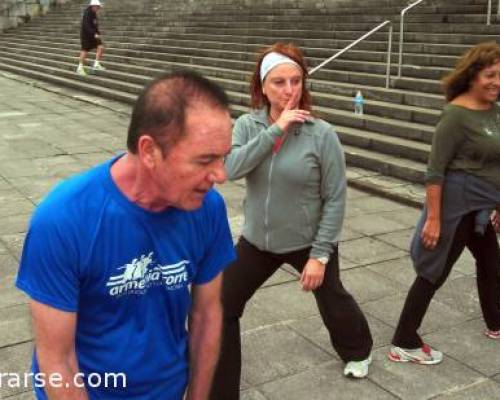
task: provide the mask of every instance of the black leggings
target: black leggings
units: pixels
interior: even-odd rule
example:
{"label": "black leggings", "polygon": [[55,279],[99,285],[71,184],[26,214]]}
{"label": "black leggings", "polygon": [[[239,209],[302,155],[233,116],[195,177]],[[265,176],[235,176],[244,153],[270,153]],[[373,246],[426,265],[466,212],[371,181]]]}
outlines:
{"label": "black leggings", "polygon": [[[291,264],[300,274],[309,257],[310,248],[283,254],[277,254],[259,250],[241,236],[236,248],[238,259],[224,271],[223,282],[223,296],[224,314],[223,337],[221,345],[221,354],[212,387],[211,400],[239,400],[241,366],[240,316],[242,316],[246,303],[263,283],[284,263]],[[322,319],[329,333],[332,345],[344,362],[364,360],[369,356],[373,343],[368,324],[361,310],[353,298],[344,288],[340,280],[339,271],[338,250],[332,254],[326,267],[324,280],[321,286],[313,291]]]}
{"label": "black leggings", "polygon": [[475,220],[475,213],[471,213],[464,216],[457,227],[451,248],[449,252],[443,274],[437,282],[433,283],[421,277],[416,278],[408,293],[392,343],[397,346],[411,349],[420,347],[424,344],[417,332],[421,324],[430,303],[435,293],[447,278],[453,266],[466,246],[469,249],[476,261],[478,294],[484,319],[488,329],[495,330],[500,329],[500,311],[498,307],[499,286],[498,273],[500,262],[500,252],[496,235],[491,223],[487,227],[483,237],[474,232]]}

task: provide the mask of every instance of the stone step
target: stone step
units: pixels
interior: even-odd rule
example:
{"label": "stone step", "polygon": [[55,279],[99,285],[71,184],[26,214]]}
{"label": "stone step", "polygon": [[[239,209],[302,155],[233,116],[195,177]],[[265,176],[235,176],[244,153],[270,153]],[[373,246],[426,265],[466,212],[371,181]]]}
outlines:
{"label": "stone step", "polygon": [[[209,21],[196,23],[192,21],[171,21],[163,23],[154,20],[147,24],[141,24],[133,23],[110,26],[109,30],[116,32],[126,32],[130,33],[151,31],[162,32],[179,30],[184,32],[203,33],[218,33],[256,36],[286,36],[293,35],[303,37],[314,37],[318,34],[323,35],[327,32],[366,32],[374,28],[378,24],[373,22],[346,22],[326,23],[302,22],[294,24],[295,29],[290,29],[290,22],[286,21],[274,22],[259,22],[231,21],[225,22]],[[412,33],[446,33],[450,34],[467,33],[494,35],[500,33],[500,25],[492,25],[488,26],[484,23],[428,23],[405,21],[405,32]],[[67,32],[79,25],[79,21],[75,19],[70,24],[53,24],[52,29],[57,32]],[[106,31],[106,22],[102,22],[102,26]],[[394,35],[398,37],[398,31]]]}
{"label": "stone step", "polygon": [[[385,107],[386,112],[381,112],[381,108],[373,106],[374,114],[381,115],[392,113],[402,116],[402,119],[409,119],[405,116],[411,113],[413,122],[430,123],[435,123],[435,111],[425,110],[425,107],[442,108],[442,96],[411,94],[406,91],[399,92],[375,87],[366,87],[364,93],[366,98],[382,104],[396,103]],[[246,81],[249,82],[249,71],[239,71],[217,67],[205,67],[182,63],[166,63],[162,61],[147,60],[143,58],[124,57],[108,54],[106,60],[112,63],[111,68],[113,70],[152,76],[161,73],[165,67],[174,68],[186,67],[195,68],[203,74],[219,78],[227,78],[227,85],[232,82],[230,89],[248,92]],[[7,47],[3,49],[11,55],[20,54],[36,58],[41,62],[44,56],[51,61],[67,62],[76,64],[76,57],[70,56],[66,52],[62,52],[58,49],[35,47],[34,51],[22,46],[18,49],[11,43],[6,42]],[[358,89],[359,85],[338,82],[334,83],[321,81],[314,78],[309,81],[311,89],[317,92],[325,92],[329,94],[336,94],[345,99],[352,98]],[[413,107],[411,111],[397,110],[388,111],[388,107],[406,107]],[[425,111],[415,112],[414,107],[419,107]],[[372,108],[372,103],[367,103],[368,110]],[[333,101],[327,97],[324,101],[328,102]],[[73,54],[77,54],[76,49]],[[350,107],[341,108],[350,109]],[[238,86],[233,82],[237,82]]]}
{"label": "stone step", "polygon": [[132,95],[119,91],[111,90],[103,86],[90,84],[83,79],[79,80],[75,80],[74,77],[68,78],[63,77],[53,71],[43,72],[39,71],[36,67],[36,64],[27,64],[23,67],[4,62],[4,60],[0,60],[0,70],[6,71],[39,80],[52,83],[60,86],[67,87],[87,93],[89,93],[106,98],[130,104],[133,104],[137,97],[136,95]]}
{"label": "stone step", "polygon": [[[125,44],[140,44],[141,49],[150,46],[157,46],[161,47],[168,46],[185,48],[226,49],[236,48],[240,50],[254,53],[264,46],[274,43],[275,39],[271,38],[265,38],[261,41],[252,43],[245,43],[245,37],[234,37],[218,36],[207,38],[201,42],[195,36],[192,40],[190,35],[171,35],[174,37],[156,38],[136,36],[128,37],[125,41],[122,37],[111,35],[106,35],[106,41],[117,42]],[[427,56],[436,55],[447,57],[457,57],[464,53],[470,46],[465,45],[408,43],[404,45],[405,55],[423,55]],[[80,39],[75,33],[58,35],[48,32],[38,31],[34,33],[18,31],[14,34],[5,34],[5,37],[31,40],[55,40],[62,43],[80,44]],[[306,54],[313,49],[328,49],[332,52],[336,49],[343,49],[353,41],[347,40],[326,40],[302,39],[295,42],[304,49]],[[387,52],[387,42],[380,41],[378,42],[366,40],[361,42],[341,57],[347,59],[354,57],[362,57],[366,50],[374,52]],[[392,48],[394,52],[398,51],[399,44],[395,42]]]}
{"label": "stone step", "polygon": [[[417,123],[405,121],[399,121],[395,119],[374,115],[366,114],[360,117],[355,115],[351,109],[347,110],[321,106],[314,107],[324,119],[335,125],[371,132],[375,134],[381,134],[386,137],[395,141],[401,139],[400,142],[410,143],[410,141],[417,142],[424,144],[431,142],[434,130],[433,126]],[[238,104],[244,106],[249,105],[249,94],[242,92],[228,91],[232,104]]]}
{"label": "stone step", "polygon": [[[228,69],[236,69],[250,73],[254,65],[254,61],[244,61],[221,59],[209,57],[185,56],[173,53],[169,53],[161,54],[128,50],[108,49],[108,55],[118,55],[124,57],[133,57],[145,60],[151,60],[169,62],[174,62],[188,64],[195,64],[214,67],[222,67]],[[346,71],[344,66],[349,65],[347,61],[337,60],[334,66],[342,69],[332,69],[328,66],[316,73],[315,78],[319,79],[350,83],[360,85],[385,86],[386,77],[380,74],[369,72]],[[431,93],[441,93],[441,85],[439,81],[426,79],[404,77],[399,79],[393,79],[393,86],[397,88],[402,88],[410,90],[423,91]],[[15,46],[9,42],[4,42],[3,45],[9,45],[19,51],[24,50],[36,50],[44,46],[25,44],[18,44]],[[366,63],[358,63],[357,66],[360,70],[367,69],[370,71]],[[379,68],[380,72],[384,72],[386,66],[379,63]],[[49,51],[50,47],[43,50]],[[395,73],[395,66],[392,71]]]}
{"label": "stone step", "polygon": [[[193,45],[199,47],[176,46],[149,44],[142,44],[138,47],[136,43],[128,43],[117,40],[111,36],[106,36],[107,47],[111,49],[131,49],[156,53],[173,53],[177,54],[207,56],[251,61],[255,59],[254,52],[257,46],[251,47],[249,51],[244,51],[247,47],[240,44],[229,44],[223,49],[206,48],[194,42]],[[429,79],[440,79],[445,72],[454,66],[458,58],[457,56],[422,54],[413,53],[406,51],[402,62],[409,68],[405,75],[414,76],[419,76]],[[36,35],[18,35],[8,34],[4,35],[13,43],[38,43],[43,46],[50,45],[56,41],[60,44],[79,46],[80,41],[72,35],[61,36],[52,34],[48,35],[40,33]],[[385,73],[387,53],[385,48],[381,51],[365,51],[353,49],[341,56],[339,68],[357,68],[342,64],[347,60],[381,63],[377,68],[378,73]],[[310,48],[304,47],[304,52],[312,66],[316,65],[342,49],[341,47],[335,48]],[[432,68],[428,69],[422,68],[415,69],[410,66],[421,66],[444,67],[445,69]],[[335,61],[331,66],[335,69]],[[364,68],[360,70],[368,71]]]}
{"label": "stone step", "polygon": [[[363,93],[365,99],[364,108],[364,113],[381,117],[389,117],[399,121],[412,122],[425,125],[434,126],[439,121],[440,111],[426,108],[404,105],[397,103],[373,100],[369,95],[370,91],[365,89]],[[351,90],[349,96],[313,91],[314,104],[323,107],[331,108],[339,110],[353,111],[353,101],[355,90]]]}
{"label": "stone step", "polygon": [[[333,123],[354,128],[363,128],[375,132],[379,132],[396,137],[430,143],[433,127],[425,124],[402,120],[397,120],[387,117],[391,112],[390,105],[386,103],[367,101],[367,110],[378,108],[379,115],[366,115],[360,118],[353,115],[351,103],[353,98],[335,98],[339,104],[343,102],[344,108],[340,109],[325,107],[334,97],[318,97],[317,103],[324,117]],[[98,74],[98,78],[105,78],[107,87],[132,93],[137,93],[136,89],[150,80],[158,71],[143,69],[134,73],[118,71],[113,65],[107,65],[112,69]],[[12,61],[38,63],[39,68],[58,68],[65,68],[65,74],[73,74],[76,64],[67,59],[63,61],[57,58],[44,61],[43,66],[39,59],[36,55],[30,56],[23,54],[17,55],[11,51],[0,48],[0,54]],[[245,105],[249,103],[248,89],[239,83],[215,78],[230,94],[232,102],[241,105]],[[399,107],[399,112],[404,116],[404,107]],[[406,115],[411,115],[412,110],[406,110]],[[381,113],[382,109],[386,112],[386,117]]]}
{"label": "stone step", "polygon": [[[164,47],[162,53],[150,50],[162,50],[158,47],[144,46],[139,47],[132,45],[113,42],[108,42],[107,49],[107,54],[128,56],[153,60],[159,60],[191,63],[195,61],[203,65],[206,60],[213,66],[215,59],[219,59],[219,65],[224,66],[229,59],[233,61],[232,68],[240,68],[249,72],[254,62],[255,56],[251,53],[220,50],[210,50],[173,47]],[[324,69],[335,70],[346,70],[372,74],[385,75],[386,71],[386,61],[380,62],[363,61],[362,57],[383,58],[384,53],[364,53],[360,60],[354,60],[359,52],[353,52],[348,59],[337,59],[328,64]],[[12,37],[6,37],[5,44],[16,48],[21,48],[29,50],[35,50],[42,48],[47,50],[60,51],[66,54],[77,54],[79,50],[78,40],[73,40],[69,43],[60,40],[55,46],[52,41],[42,38],[37,40]],[[408,65],[411,56],[404,56],[403,76],[439,80],[451,69],[447,68],[416,65]],[[308,60],[313,67],[328,57],[321,58],[310,56]],[[323,51],[318,52],[314,49],[306,49],[306,55],[318,54],[329,55]],[[393,56],[393,63],[391,69],[391,74],[394,78],[397,74],[397,66]],[[243,64],[237,67],[234,63],[239,61]]]}
{"label": "stone step", "polygon": [[[371,132],[370,128],[377,120],[382,121],[382,119],[370,116],[357,117],[353,118],[352,113],[320,107],[316,107],[317,111],[327,120],[338,126],[338,130],[345,143],[373,151],[380,151],[388,155],[396,155],[403,152],[409,160],[425,162],[427,157],[428,145],[412,141],[389,137],[375,132]],[[145,83],[149,81],[152,77],[134,75],[134,83],[124,74],[119,74],[124,78],[119,81],[108,79],[105,72],[85,77],[75,76],[73,72],[67,69],[61,69],[62,64],[57,62],[56,66],[46,68],[59,78],[67,81],[65,85],[71,87],[75,87],[69,84],[69,78],[76,78],[79,87],[82,82],[88,82],[90,87],[101,86],[110,90],[113,94],[112,100],[118,99],[116,93],[123,93],[123,98],[137,95]],[[35,62],[18,61],[17,63],[10,63],[7,70],[15,72],[22,68],[26,68],[40,74],[39,68]],[[227,91],[232,103],[245,107],[248,102],[248,95]],[[342,124],[346,122],[352,125],[359,125],[359,130]],[[349,117],[360,122],[353,124]],[[92,89],[90,93],[96,93]],[[238,100],[243,98],[245,101]],[[107,97],[103,92],[103,96]]]}
{"label": "stone step", "polygon": [[[266,41],[274,42],[278,40],[287,42],[291,41],[304,40],[304,36],[311,40],[315,40],[321,42],[325,40],[342,40],[353,41],[359,38],[364,31],[346,31],[326,32],[320,31],[316,32],[310,31],[305,32],[301,31],[266,31],[264,32],[246,31],[241,30],[228,32],[228,30],[217,30],[208,33],[207,29],[181,28],[173,28],[165,27],[157,31],[151,31],[147,29],[139,29],[131,33],[127,31],[115,31],[112,33],[113,37],[119,37],[123,39],[133,36],[146,36],[153,39],[167,37],[176,38],[190,37],[195,40],[205,40],[209,37],[215,37],[222,38],[224,41],[232,37],[244,37],[243,43],[251,43],[257,41]],[[466,35],[460,34],[418,33],[405,31],[405,43],[431,44],[474,45],[486,41],[493,41],[498,39],[498,35],[492,34],[477,34],[471,33]],[[79,32],[73,28],[57,29],[50,27],[43,32],[52,32],[57,35],[66,33],[78,38]],[[387,42],[387,32],[378,32],[370,36],[370,41]],[[34,34],[41,32],[37,27],[25,26],[21,32],[30,32]],[[397,29],[394,34],[394,41],[398,39]],[[107,36],[105,30],[103,35]]]}
{"label": "stone step", "polygon": [[[140,16],[130,16],[124,17],[113,15],[108,16],[104,14],[100,17],[100,23],[109,28],[132,26],[136,23],[143,25],[151,26],[181,22],[187,26],[201,24],[206,22],[219,23],[230,23],[235,24],[235,15],[197,15],[182,13],[170,13],[164,17],[148,15]],[[338,16],[334,14],[284,15],[274,14],[256,15],[250,13],[246,14],[238,13],[238,22],[258,24],[267,23],[293,23],[295,27],[314,23],[318,26],[329,26]],[[405,22],[410,23],[436,23],[451,24],[455,23],[486,24],[486,19],[485,13],[473,14],[469,12],[459,13],[419,13],[405,15]],[[394,12],[390,14],[382,14],[370,15],[362,14],[342,15],[342,22],[347,23],[367,23],[376,24],[388,19],[396,23],[400,20],[399,13]],[[65,18],[55,15],[48,14],[32,22],[36,27],[45,24],[67,24],[80,23],[80,14],[69,15]],[[490,19],[494,23],[500,19],[495,14]]]}
{"label": "stone step", "polygon": [[380,153],[347,145],[343,145],[347,165],[363,168],[380,173],[384,175],[399,178],[409,182],[423,184],[425,181],[425,164]]}
{"label": "stone step", "polygon": [[336,131],[343,145],[347,145],[388,155],[397,156],[404,154],[406,159],[423,163],[427,162],[430,151],[430,145],[398,138],[391,137],[375,132],[339,126]]}
{"label": "stone step", "polygon": [[[244,18],[248,16],[260,16],[275,15],[289,17],[304,15],[305,16],[317,16],[380,15],[384,16],[389,15],[399,15],[402,9],[406,6],[405,2],[401,2],[402,6],[365,7],[344,7],[338,6],[326,9],[321,9],[309,7],[305,7],[292,9],[285,7],[277,8],[267,3],[265,9],[249,8],[243,8],[237,4],[233,9],[227,5],[222,8],[217,9],[216,17],[220,18],[222,16],[234,17],[236,15]],[[454,1],[454,4],[448,3],[443,3],[439,5],[426,5],[425,3],[412,10],[411,14],[486,14],[487,10],[487,3],[477,4],[459,4]],[[199,11],[204,7],[199,3],[198,10],[181,7],[176,7],[168,6],[164,8],[162,7],[154,11],[155,15],[160,18],[168,18],[169,14],[184,14],[189,15],[193,18],[202,17],[213,14],[214,9],[213,4],[208,4],[204,11]],[[102,16],[112,14],[108,11],[112,10],[113,17],[126,19],[130,17],[131,13],[120,10],[111,9],[107,5],[101,12]],[[65,16],[69,16],[83,11],[84,7],[69,9],[63,12],[53,12],[52,15]],[[133,13],[139,17],[145,17],[153,14],[153,8],[145,8],[144,12]]]}
{"label": "stone step", "polygon": [[353,97],[357,90],[362,89],[365,99],[392,103],[431,110],[441,109],[444,104],[444,97],[441,95],[417,92],[411,92],[406,90],[388,89],[381,87],[365,85],[361,86],[356,84],[341,82],[337,82],[318,80],[313,77],[308,80],[309,85],[314,92],[321,92],[346,96]]}

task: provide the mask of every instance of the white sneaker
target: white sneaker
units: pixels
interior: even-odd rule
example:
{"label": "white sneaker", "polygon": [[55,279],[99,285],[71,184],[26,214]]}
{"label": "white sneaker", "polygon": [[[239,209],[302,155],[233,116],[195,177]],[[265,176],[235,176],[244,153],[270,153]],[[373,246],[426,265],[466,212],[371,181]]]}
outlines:
{"label": "white sneaker", "polygon": [[79,65],[76,70],[76,73],[81,76],[87,76],[87,72],[86,72],[84,67],[81,65]]}
{"label": "white sneaker", "polygon": [[360,361],[351,361],[347,363],[344,369],[344,376],[352,378],[365,378],[368,374],[369,366],[372,362],[372,358],[371,354],[367,359]]}
{"label": "white sneaker", "polygon": [[391,361],[398,362],[411,362],[424,365],[432,365],[440,363],[443,359],[443,353],[432,348],[425,343],[421,348],[411,349],[405,349],[400,347],[394,346],[391,348],[388,356]]}
{"label": "white sneaker", "polygon": [[93,68],[94,71],[104,71],[107,69],[104,66],[99,63],[94,63]]}

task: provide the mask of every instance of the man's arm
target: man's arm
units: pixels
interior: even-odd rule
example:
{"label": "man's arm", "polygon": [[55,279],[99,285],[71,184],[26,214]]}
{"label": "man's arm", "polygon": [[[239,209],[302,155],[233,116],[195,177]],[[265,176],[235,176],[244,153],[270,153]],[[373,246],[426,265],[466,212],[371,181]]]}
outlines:
{"label": "man's arm", "polygon": [[[31,312],[35,337],[36,353],[40,371],[44,376],[45,385],[44,389],[47,395],[50,400],[89,400],[85,388],[75,386],[74,378],[79,371],[78,362],[76,357],[75,346],[76,313],[62,311],[36,301],[31,300],[30,305]],[[58,374],[62,377],[61,384],[50,386],[49,378]]]}
{"label": "man's arm", "polygon": [[222,323],[222,309],[220,296],[221,292],[222,273],[219,273],[216,278],[208,283],[200,285],[193,285],[192,290],[193,304],[189,319],[189,342],[190,364],[190,375],[187,393],[186,400],[204,400],[208,399],[213,376],[219,354]]}

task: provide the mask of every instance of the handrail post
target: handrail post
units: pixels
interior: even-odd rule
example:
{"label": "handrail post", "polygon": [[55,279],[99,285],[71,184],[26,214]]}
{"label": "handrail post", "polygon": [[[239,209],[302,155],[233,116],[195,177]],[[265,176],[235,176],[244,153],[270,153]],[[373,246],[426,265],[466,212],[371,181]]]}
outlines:
{"label": "handrail post", "polygon": [[492,6],[492,0],[488,0],[488,5],[487,16],[487,20],[486,24],[489,25],[491,24],[491,20]]}
{"label": "handrail post", "polygon": [[400,22],[399,41],[399,45],[398,66],[398,78],[401,78],[402,68],[403,48],[404,25],[404,19],[405,11],[404,9],[401,13]]}
{"label": "handrail post", "polygon": [[403,48],[404,26],[404,17],[407,11],[408,11],[419,4],[423,2],[425,0],[417,0],[417,1],[411,4],[407,7],[401,11],[400,18],[400,24],[399,43],[399,47],[398,68],[398,78],[400,78],[402,74],[402,68]]}
{"label": "handrail post", "polygon": [[500,0],[499,1],[497,7],[497,15],[500,16]]}
{"label": "handrail post", "polygon": [[388,89],[390,85],[391,65],[392,44],[393,27],[391,23],[389,26],[388,41],[387,59],[386,80],[386,89]]}

